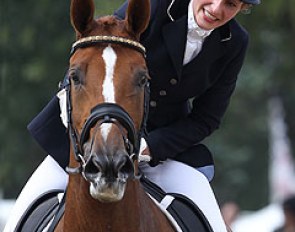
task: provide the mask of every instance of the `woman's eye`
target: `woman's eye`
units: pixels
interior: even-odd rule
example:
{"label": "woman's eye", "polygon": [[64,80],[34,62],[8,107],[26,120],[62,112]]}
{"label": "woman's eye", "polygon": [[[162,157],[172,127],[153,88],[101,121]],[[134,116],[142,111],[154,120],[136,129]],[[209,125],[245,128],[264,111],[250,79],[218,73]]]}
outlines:
{"label": "woman's eye", "polygon": [[237,7],[237,3],[234,1],[229,1],[228,4],[229,6],[234,8]]}

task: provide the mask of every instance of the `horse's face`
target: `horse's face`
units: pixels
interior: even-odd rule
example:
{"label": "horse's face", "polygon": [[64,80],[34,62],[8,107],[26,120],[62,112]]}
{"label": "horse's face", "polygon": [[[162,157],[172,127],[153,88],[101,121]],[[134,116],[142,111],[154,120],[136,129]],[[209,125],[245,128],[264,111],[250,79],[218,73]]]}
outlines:
{"label": "horse's face", "polygon": [[[119,105],[126,111],[134,123],[134,127],[136,134],[140,129],[144,112],[144,90],[148,77],[148,73],[144,56],[135,49],[122,44],[101,42],[93,44],[76,50],[70,60],[69,76],[71,89],[72,115],[72,123],[78,136],[84,133],[82,131],[94,108],[105,103],[111,103],[111,107]],[[97,119],[91,122],[80,148],[83,152],[85,162],[83,175],[90,183],[90,192],[91,196],[103,202],[111,202],[121,200],[124,194],[127,178],[134,174],[133,162],[127,148],[130,144],[126,143],[129,131],[118,118],[110,118],[106,117]],[[99,35],[114,36],[137,40],[141,32],[146,28],[149,17],[149,1],[130,1],[126,16],[126,20],[120,21],[111,16],[102,17],[97,20],[93,20],[94,5],[92,0],[72,0],[71,9],[71,15],[72,23],[76,31],[78,39],[86,37]],[[76,162],[71,155],[71,166]]]}

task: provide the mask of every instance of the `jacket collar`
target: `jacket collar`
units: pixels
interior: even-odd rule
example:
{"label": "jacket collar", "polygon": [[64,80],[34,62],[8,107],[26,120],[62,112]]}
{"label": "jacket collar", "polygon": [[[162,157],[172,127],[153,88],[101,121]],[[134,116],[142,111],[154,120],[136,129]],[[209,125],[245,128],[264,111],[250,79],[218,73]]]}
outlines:
{"label": "jacket collar", "polygon": [[167,14],[170,19],[172,22],[177,20],[181,17],[187,14],[187,12],[188,6],[191,0],[171,0],[171,2],[168,6],[167,10]]}
{"label": "jacket collar", "polygon": [[[180,79],[182,73],[183,65],[183,61],[186,42],[187,32],[187,15],[183,15],[183,16],[163,26],[162,30],[162,34],[167,47],[168,52],[171,58],[178,77]],[[225,42],[231,40],[231,33],[229,23],[228,23],[216,29],[208,36],[204,42],[203,47],[199,55],[190,62],[195,62],[195,60],[201,60],[201,58],[209,62],[210,60],[219,58],[224,53],[225,47]]]}

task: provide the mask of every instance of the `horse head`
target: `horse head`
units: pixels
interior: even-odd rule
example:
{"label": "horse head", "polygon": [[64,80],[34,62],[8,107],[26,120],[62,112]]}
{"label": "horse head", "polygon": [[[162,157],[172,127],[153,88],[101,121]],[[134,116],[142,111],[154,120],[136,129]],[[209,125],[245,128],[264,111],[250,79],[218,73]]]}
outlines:
{"label": "horse head", "polygon": [[134,159],[138,155],[140,136],[145,113],[144,107],[145,89],[149,79],[144,53],[144,47],[138,42],[140,35],[146,28],[148,24],[150,11],[149,0],[130,0],[124,20],[120,20],[113,16],[105,16],[94,20],[94,0],[71,0],[71,21],[76,33],[77,42],[73,44],[71,55],[66,89],[67,93],[67,106],[69,134],[72,143],[70,162],[71,167],[79,165],[79,170],[84,178],[89,182],[89,190],[92,197],[103,202],[112,202],[120,200],[124,196],[127,180],[134,176]]}

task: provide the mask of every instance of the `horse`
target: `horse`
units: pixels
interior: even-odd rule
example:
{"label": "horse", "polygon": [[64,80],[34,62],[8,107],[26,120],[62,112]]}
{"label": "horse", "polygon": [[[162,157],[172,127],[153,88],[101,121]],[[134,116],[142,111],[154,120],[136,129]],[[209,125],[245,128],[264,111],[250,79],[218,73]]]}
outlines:
{"label": "horse", "polygon": [[72,0],[70,11],[71,22],[76,34],[76,41],[72,47],[68,75],[65,81],[65,87],[67,102],[68,131],[71,143],[69,165],[67,169],[69,173],[69,181],[65,196],[65,207],[64,214],[55,228],[56,232],[65,231],[127,231],[131,232],[146,231],[176,231],[167,218],[145,192],[138,179],[138,158],[140,139],[146,119],[146,112],[145,101],[149,78],[148,72],[145,60],[145,48],[138,42],[140,35],[147,27],[150,15],[150,5],[149,0],[130,0],[127,10],[125,20],[119,20],[112,16],[104,16],[94,20],[95,7],[93,0]]}

